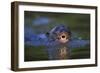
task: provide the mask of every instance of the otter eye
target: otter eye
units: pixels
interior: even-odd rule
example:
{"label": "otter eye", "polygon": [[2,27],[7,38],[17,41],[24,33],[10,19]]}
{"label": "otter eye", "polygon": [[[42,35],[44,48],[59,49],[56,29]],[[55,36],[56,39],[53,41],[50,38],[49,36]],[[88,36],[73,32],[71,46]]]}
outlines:
{"label": "otter eye", "polygon": [[60,40],[62,38],[59,37],[56,39]]}
{"label": "otter eye", "polygon": [[65,38],[65,36],[62,36],[62,38]]}

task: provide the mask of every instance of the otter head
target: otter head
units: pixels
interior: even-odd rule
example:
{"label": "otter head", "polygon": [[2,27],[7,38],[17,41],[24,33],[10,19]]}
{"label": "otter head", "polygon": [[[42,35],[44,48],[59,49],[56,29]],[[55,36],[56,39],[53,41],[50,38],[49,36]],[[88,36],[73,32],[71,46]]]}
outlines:
{"label": "otter head", "polygon": [[58,34],[57,33],[57,37],[56,41],[61,42],[59,43],[64,43],[69,42],[70,36],[68,32],[62,32]]}
{"label": "otter head", "polygon": [[69,41],[71,37],[71,33],[68,27],[63,26],[65,25],[60,25],[55,27],[50,31],[50,33],[51,37],[56,41],[60,42],[61,43],[65,43],[69,42]]}

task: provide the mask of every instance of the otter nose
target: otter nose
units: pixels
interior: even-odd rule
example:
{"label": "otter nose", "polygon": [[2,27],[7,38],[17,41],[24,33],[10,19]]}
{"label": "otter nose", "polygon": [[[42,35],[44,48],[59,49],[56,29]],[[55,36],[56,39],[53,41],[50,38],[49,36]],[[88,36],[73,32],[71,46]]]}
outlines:
{"label": "otter nose", "polygon": [[62,36],[62,38],[65,38],[65,36]]}

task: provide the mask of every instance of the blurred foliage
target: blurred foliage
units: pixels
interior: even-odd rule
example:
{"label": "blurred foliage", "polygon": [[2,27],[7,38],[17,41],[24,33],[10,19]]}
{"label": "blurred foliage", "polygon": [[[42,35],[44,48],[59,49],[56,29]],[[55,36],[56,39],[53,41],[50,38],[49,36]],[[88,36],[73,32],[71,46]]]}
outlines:
{"label": "blurred foliage", "polygon": [[[62,24],[66,26],[70,26],[68,27],[70,28],[72,32],[78,33],[78,36],[81,36],[83,38],[89,39],[90,33],[89,34],[90,30],[90,15],[88,14],[84,14],[70,13],[56,13],[42,12],[37,12],[25,11],[25,26],[27,26],[32,27],[35,32],[35,33],[39,34],[40,33],[44,33],[48,32],[53,28],[58,25]],[[42,25],[41,27],[41,25],[37,25],[32,23],[36,18],[40,18],[38,17],[46,17],[52,21],[50,22],[46,25]]]}

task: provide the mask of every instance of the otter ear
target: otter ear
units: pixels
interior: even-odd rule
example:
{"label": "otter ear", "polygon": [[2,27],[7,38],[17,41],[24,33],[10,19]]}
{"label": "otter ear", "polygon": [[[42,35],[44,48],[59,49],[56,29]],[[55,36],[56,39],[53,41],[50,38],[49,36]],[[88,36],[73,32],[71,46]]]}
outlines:
{"label": "otter ear", "polygon": [[50,33],[48,32],[47,32],[46,35],[48,38]]}

